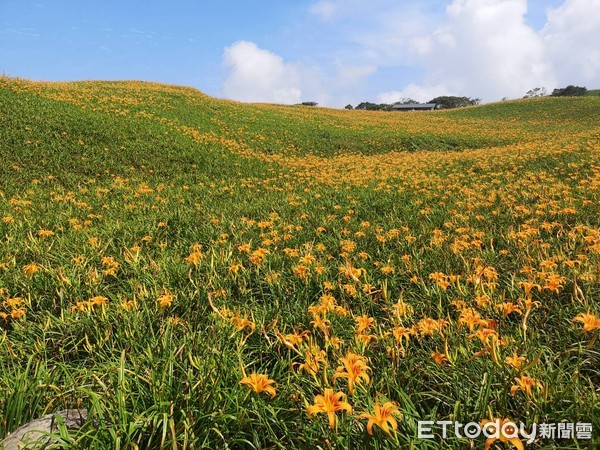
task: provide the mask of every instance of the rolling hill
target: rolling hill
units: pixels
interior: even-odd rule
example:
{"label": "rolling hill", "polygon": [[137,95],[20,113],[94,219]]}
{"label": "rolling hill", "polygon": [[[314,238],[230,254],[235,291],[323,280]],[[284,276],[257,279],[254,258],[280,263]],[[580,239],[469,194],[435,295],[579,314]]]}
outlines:
{"label": "rolling hill", "polygon": [[527,424],[567,422],[593,424],[594,435],[535,439],[531,448],[583,448],[598,441],[600,367],[600,97],[526,99],[447,111],[390,113],[233,102],[211,98],[192,88],[133,81],[52,83],[0,77],[0,439],[32,419],[63,408],[86,408],[91,419],[80,430],[62,431],[64,448],[455,448],[470,448],[471,440],[461,437],[419,439],[417,421],[508,419]]}

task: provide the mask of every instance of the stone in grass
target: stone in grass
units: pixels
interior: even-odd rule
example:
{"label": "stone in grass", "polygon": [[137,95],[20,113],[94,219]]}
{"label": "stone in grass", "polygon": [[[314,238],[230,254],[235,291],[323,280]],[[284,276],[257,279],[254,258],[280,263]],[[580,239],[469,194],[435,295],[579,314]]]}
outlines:
{"label": "stone in grass", "polygon": [[38,419],[32,421],[20,427],[0,442],[0,450],[17,450],[30,447],[33,448],[43,448],[51,443],[51,438],[49,434],[57,431],[60,418],[64,421],[65,426],[69,429],[79,429],[85,422],[88,414],[86,409],[67,409],[48,414]]}

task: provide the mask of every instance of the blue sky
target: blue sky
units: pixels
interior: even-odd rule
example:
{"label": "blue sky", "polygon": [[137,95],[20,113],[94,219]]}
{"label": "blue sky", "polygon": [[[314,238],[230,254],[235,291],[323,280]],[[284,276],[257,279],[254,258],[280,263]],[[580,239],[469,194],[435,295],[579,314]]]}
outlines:
{"label": "blue sky", "polygon": [[528,89],[541,85],[551,88],[572,83],[600,88],[600,53],[595,43],[600,41],[600,0],[450,0],[446,1],[356,0],[203,1],[181,0],[161,1],[67,0],[0,0],[0,71],[8,75],[47,80],[137,79],[193,86],[213,96],[239,100],[289,103],[312,100],[335,107],[367,100],[392,102],[408,96],[422,101],[445,94],[479,97],[486,101],[522,96]]}

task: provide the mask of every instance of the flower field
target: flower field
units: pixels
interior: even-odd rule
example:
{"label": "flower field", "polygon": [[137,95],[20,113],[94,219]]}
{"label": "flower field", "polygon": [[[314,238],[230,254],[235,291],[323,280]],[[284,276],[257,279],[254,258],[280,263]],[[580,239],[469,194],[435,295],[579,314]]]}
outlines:
{"label": "flower field", "polygon": [[[212,99],[191,88],[136,82],[47,83],[0,77],[0,438],[33,419],[64,408],[88,408],[90,419],[79,431],[59,431],[63,448],[176,449],[221,448],[447,448],[595,448],[600,439],[600,97],[530,99],[441,112],[385,113],[239,103]],[[531,424],[568,422],[593,424],[592,438],[474,439],[453,435],[418,438],[418,421],[482,422],[497,419]]]}

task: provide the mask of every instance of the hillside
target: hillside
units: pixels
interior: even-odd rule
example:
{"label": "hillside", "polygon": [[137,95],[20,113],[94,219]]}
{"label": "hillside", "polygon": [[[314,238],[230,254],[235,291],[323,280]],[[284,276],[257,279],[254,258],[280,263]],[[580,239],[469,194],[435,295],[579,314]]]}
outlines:
{"label": "hillside", "polygon": [[[307,448],[470,448],[469,438],[417,439],[417,420],[458,420],[463,423],[501,417],[526,422],[582,422],[599,429],[600,237],[600,97],[528,99],[447,111],[388,113],[242,103],[213,99],[192,88],[139,82],[93,82],[51,83],[0,77],[0,439],[29,420],[63,408],[86,407],[94,420],[72,435],[66,448]],[[367,428],[378,406],[388,402],[398,429]],[[320,413],[318,400],[332,388],[349,406],[331,415]],[[530,448],[557,447],[575,442],[539,438]],[[252,383],[251,373],[266,375],[277,384]]]}

